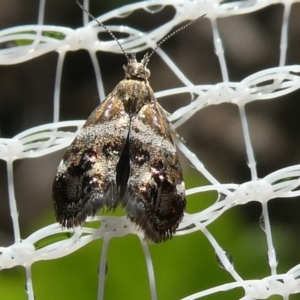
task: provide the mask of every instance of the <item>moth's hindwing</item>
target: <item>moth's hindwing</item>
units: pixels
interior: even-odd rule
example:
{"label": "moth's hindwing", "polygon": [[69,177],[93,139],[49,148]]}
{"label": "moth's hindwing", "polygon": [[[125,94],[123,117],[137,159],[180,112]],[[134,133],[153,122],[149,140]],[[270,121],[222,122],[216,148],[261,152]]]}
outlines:
{"label": "moth's hindwing", "polygon": [[155,100],[154,102],[144,105],[136,116],[132,118],[129,133],[129,143],[130,171],[127,189],[122,205],[126,208],[128,218],[138,225],[144,231],[147,238],[155,242],[162,242],[172,237],[182,219],[186,204],[184,183],[176,149],[172,136],[173,131],[169,122],[163,110]]}
{"label": "moth's hindwing", "polygon": [[127,140],[130,120],[128,114],[125,112],[123,104],[114,93],[111,93],[103,103],[103,104],[96,108],[84,125],[79,134],[68,149],[59,165],[53,184],[53,191],[54,207],[57,221],[64,227],[69,228],[80,225],[84,222],[87,216],[93,216],[105,205],[109,210],[113,209],[119,204],[120,200],[117,180],[119,180],[116,175],[120,158]]}

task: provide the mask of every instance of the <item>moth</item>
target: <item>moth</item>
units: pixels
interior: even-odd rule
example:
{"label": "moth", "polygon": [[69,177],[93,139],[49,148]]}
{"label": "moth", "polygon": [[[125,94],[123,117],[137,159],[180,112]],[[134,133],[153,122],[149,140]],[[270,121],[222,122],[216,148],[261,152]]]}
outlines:
{"label": "moth", "polygon": [[113,37],[121,48],[127,59],[127,65],[123,66],[125,73],[125,77],[92,113],[83,126],[78,135],[68,148],[59,165],[53,182],[53,200],[56,219],[63,227],[71,228],[82,225],[88,216],[95,216],[100,209],[114,210],[119,204],[125,208],[128,218],[144,232],[145,238],[157,243],[170,239],[178,227],[183,217],[186,205],[185,186],[174,139],[176,134],[163,109],[159,104],[148,81],[151,72],[146,68],[151,55],[146,54],[139,63],[134,54],[127,54],[114,36],[104,25],[100,23]]}

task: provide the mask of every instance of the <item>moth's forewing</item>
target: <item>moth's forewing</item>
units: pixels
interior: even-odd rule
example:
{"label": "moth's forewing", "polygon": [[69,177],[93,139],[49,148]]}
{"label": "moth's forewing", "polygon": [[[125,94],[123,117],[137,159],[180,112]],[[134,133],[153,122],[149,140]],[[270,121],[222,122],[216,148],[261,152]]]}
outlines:
{"label": "moth's forewing", "polygon": [[135,223],[144,231],[147,238],[155,242],[162,242],[172,237],[176,230],[183,216],[186,204],[184,183],[176,149],[172,136],[172,131],[171,126],[163,110],[156,101],[143,106],[136,116],[132,117],[129,133],[129,143],[130,173],[127,188],[124,199],[122,203],[126,208],[128,218]]}
{"label": "moth's forewing", "polygon": [[129,129],[129,117],[125,112],[123,103],[118,98],[118,97],[113,91],[100,106],[96,108],[86,122],[76,138],[67,150],[62,160],[59,165],[53,184],[53,195],[55,212],[57,221],[64,227],[72,227],[80,225],[85,221],[86,217],[95,215],[99,209],[105,206],[109,209],[114,209],[120,202],[119,192],[117,186],[116,178],[117,166],[125,145]]}

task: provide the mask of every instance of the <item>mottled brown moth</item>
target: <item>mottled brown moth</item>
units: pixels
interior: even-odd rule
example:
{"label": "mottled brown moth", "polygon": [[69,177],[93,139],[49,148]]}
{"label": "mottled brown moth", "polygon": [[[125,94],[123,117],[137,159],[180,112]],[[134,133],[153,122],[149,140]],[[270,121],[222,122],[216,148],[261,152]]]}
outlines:
{"label": "mottled brown moth", "polygon": [[[146,238],[157,243],[170,239],[178,227],[183,217],[186,204],[184,182],[174,140],[175,131],[169,121],[165,112],[158,102],[148,81],[150,74],[147,65],[151,56],[155,50],[149,55],[145,55],[141,62],[137,62],[135,55],[126,53],[114,36],[104,25],[100,23],[113,37],[121,48],[127,59],[127,65],[123,67],[125,72],[125,77],[92,113],[83,126],[78,135],[68,148],[59,165],[53,182],[53,196],[56,219],[63,227],[71,228],[83,224],[88,216],[95,216],[102,207],[112,211],[119,205],[124,206],[128,218],[144,232]],[[195,20],[184,26],[191,25]]]}

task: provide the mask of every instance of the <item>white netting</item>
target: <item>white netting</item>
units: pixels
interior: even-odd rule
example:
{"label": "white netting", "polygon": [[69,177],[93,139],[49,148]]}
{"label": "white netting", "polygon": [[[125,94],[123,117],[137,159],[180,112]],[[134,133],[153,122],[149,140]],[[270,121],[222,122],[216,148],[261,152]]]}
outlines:
{"label": "white netting", "polygon": [[[250,132],[244,106],[256,100],[278,99],[282,101],[300,87],[300,65],[287,65],[286,61],[290,15],[296,7],[292,6],[295,1],[250,0],[246,1],[221,1],[155,0],[136,3],[122,6],[98,17],[112,32],[122,34],[120,41],[125,51],[138,53],[153,47],[176,26],[206,13],[211,25],[211,36],[221,71],[222,81],[207,85],[194,85],[162,49],[157,49],[157,54],[181,82],[174,88],[155,93],[157,98],[178,95],[191,95],[192,99],[187,105],[180,103],[180,107],[171,114],[170,119],[178,127],[192,122],[194,115],[204,108],[214,104],[230,103],[238,108],[247,157],[243,161],[250,167],[251,178],[242,183],[220,183],[184,143],[178,141],[178,147],[193,167],[211,183],[203,186],[199,183],[186,191],[188,204],[191,195],[198,195],[197,201],[201,201],[201,195],[209,191],[217,191],[214,202],[206,207],[186,214],[175,237],[168,244],[173,244],[169,251],[181,244],[184,249],[196,244],[181,240],[195,232],[205,236],[210,245],[210,253],[215,251],[217,258],[199,272],[205,277],[212,272],[216,264],[221,266],[231,275],[206,286],[201,285],[202,278],[195,278],[195,270],[188,271],[189,280],[194,282],[193,287],[189,289],[189,294],[177,295],[176,299],[201,299],[210,294],[213,300],[221,292],[242,288],[243,292],[232,298],[226,298],[225,292],[219,299],[266,299],[278,294],[284,299],[292,299],[291,295],[300,293],[300,263],[294,262],[284,269],[278,269],[278,259],[273,240],[271,223],[269,215],[269,200],[276,198],[289,198],[299,196],[300,171],[299,158],[291,166],[287,164],[259,179],[250,136]],[[114,237],[122,237],[131,233],[138,236],[143,250],[148,272],[150,299],[175,299],[160,296],[156,278],[162,279],[154,263],[154,269],[150,254],[154,245],[149,246],[143,240],[143,235],[123,216],[100,216],[94,219],[101,226],[94,228],[86,227],[63,231],[56,223],[42,228],[26,236],[21,235],[17,205],[22,201],[22,195],[15,196],[14,165],[15,160],[27,160],[49,155],[69,145],[82,125],[83,121],[60,121],[61,84],[64,64],[68,52],[83,49],[88,51],[94,68],[99,96],[102,101],[109,90],[104,91],[103,83],[96,52],[121,53],[120,48],[115,41],[100,41],[98,34],[105,31],[94,21],[89,22],[87,15],[83,13],[84,26],[76,29],[55,25],[43,25],[46,0],[40,0],[37,25],[22,25],[0,30],[0,65],[15,65],[37,59],[42,55],[55,51],[58,55],[53,91],[53,122],[30,128],[10,138],[0,138],[0,158],[6,162],[9,206],[13,225],[14,241],[12,245],[0,248],[0,269],[7,269],[22,265],[26,271],[26,285],[27,299],[34,299],[37,286],[32,278],[33,263],[44,260],[52,260],[67,256],[95,240],[102,239],[102,243],[98,282],[98,296],[94,294],[94,299],[104,299],[109,243]],[[226,22],[219,29],[217,21],[235,18],[239,15],[247,20],[240,28],[234,28],[233,35],[240,30],[240,43],[246,43],[243,39],[243,26],[252,26],[247,16],[272,6],[280,7],[281,11],[275,13],[275,22],[281,28],[278,63],[258,70],[236,82],[230,81],[220,31],[229,39],[230,33],[226,35]],[[261,274],[248,276],[239,271],[239,263],[233,264],[234,255],[231,256],[230,246],[233,241],[228,235],[227,243],[221,235],[221,243],[207,226],[216,222],[227,212],[237,206],[246,204],[254,201],[259,202],[263,210],[259,223],[265,234],[265,242],[250,237],[245,249],[262,248],[267,255],[269,269]],[[117,18],[126,17],[134,11],[148,15],[144,22],[151,22],[151,17],[171,7],[174,11],[172,17],[162,19],[155,29],[145,32],[130,26],[112,25]],[[189,43],[197,42],[197,36],[193,36],[190,41],[186,41],[181,49],[181,56],[188,57],[184,50],[190,47]],[[187,259],[184,255],[174,258],[174,264],[168,272],[172,273],[177,268],[178,260],[183,262]],[[118,79],[113,78],[115,86],[122,77],[122,65],[114,71]],[[190,135],[201,140],[201,136],[191,123],[189,128]],[[204,78],[200,65],[188,66]],[[196,33],[201,31],[202,21],[193,26]],[[59,298],[59,291],[52,293],[51,298]],[[85,0],[83,5],[90,11],[89,1]],[[269,47],[270,56],[275,51],[272,43]],[[203,258],[202,246],[199,246],[198,255]],[[238,54],[246,60],[249,52]],[[189,38],[188,31],[177,34]],[[67,7],[61,8],[59,2],[54,10],[60,10]],[[56,236],[56,240],[47,241],[50,236]],[[119,294],[116,298],[127,299],[124,295]],[[38,292],[41,299],[46,299],[42,292]],[[48,193],[44,198],[50,199],[51,188]],[[51,284],[52,277],[43,279]],[[153,74],[154,69],[150,61],[149,67]],[[246,250],[243,254],[246,261],[248,254]],[[40,242],[46,240],[46,245],[40,246]],[[75,3],[71,1],[67,4],[75,7]],[[229,223],[225,231],[232,230]],[[227,245],[228,252],[223,249],[223,244]],[[299,17],[297,21],[293,26],[299,26]],[[163,81],[166,75],[163,75],[158,81]],[[132,283],[131,290],[138,288]],[[201,52],[190,55],[201,56]],[[185,276],[178,271],[178,277]],[[287,246],[278,245],[282,250]],[[230,139],[234,139],[229,130]],[[69,6],[64,13],[68,14]],[[188,258],[195,261],[199,258]],[[248,38],[248,30],[244,39]],[[211,108],[218,109],[219,105]],[[139,295],[135,299],[141,299]]]}

